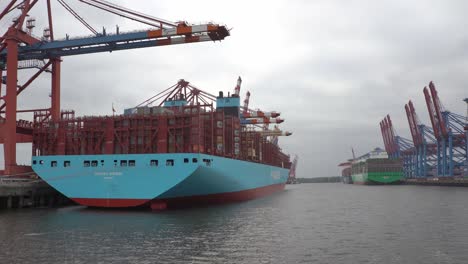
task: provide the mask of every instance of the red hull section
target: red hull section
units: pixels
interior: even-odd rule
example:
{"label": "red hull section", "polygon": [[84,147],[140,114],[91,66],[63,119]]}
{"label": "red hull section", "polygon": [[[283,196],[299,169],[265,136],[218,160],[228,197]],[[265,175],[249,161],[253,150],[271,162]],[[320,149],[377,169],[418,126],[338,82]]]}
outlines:
{"label": "red hull section", "polygon": [[81,205],[93,207],[112,207],[116,208],[123,207],[135,207],[140,206],[148,202],[150,200],[146,199],[104,199],[82,198],[71,198],[72,200]]}
{"label": "red hull section", "polygon": [[199,205],[216,204],[230,203],[235,202],[239,202],[253,199],[269,195],[275,192],[283,190],[285,186],[284,182],[283,184],[278,184],[252,189],[236,192],[224,193],[207,195],[182,197],[166,199],[155,199],[151,201],[151,205],[152,209],[156,210],[162,207],[161,209],[172,208],[190,207]]}
{"label": "red hull section", "polygon": [[360,182],[354,181],[353,184],[362,185],[369,185],[364,182]]}
{"label": "red hull section", "polygon": [[151,200],[149,204],[149,200],[141,199],[103,199],[81,198],[71,198],[76,202],[82,205],[93,207],[112,207],[116,208],[131,207],[136,207],[148,204],[151,209],[156,210],[163,210],[169,208],[191,207],[199,205],[216,204],[239,202],[253,199],[269,195],[275,192],[283,190],[286,184],[276,184],[263,187],[252,189],[236,192],[225,193],[206,195],[181,197],[165,199],[157,199]]}

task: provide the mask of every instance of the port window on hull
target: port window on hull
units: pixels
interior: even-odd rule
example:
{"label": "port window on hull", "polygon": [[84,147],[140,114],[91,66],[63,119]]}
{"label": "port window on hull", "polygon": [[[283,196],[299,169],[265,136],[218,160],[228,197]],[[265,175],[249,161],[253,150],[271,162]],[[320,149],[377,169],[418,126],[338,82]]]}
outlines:
{"label": "port window on hull", "polygon": [[84,161],[83,166],[86,167],[90,167],[90,161]]}
{"label": "port window on hull", "polygon": [[51,167],[57,167],[57,161],[51,161]]}
{"label": "port window on hull", "polygon": [[211,160],[209,159],[203,159],[203,161],[206,165],[207,166],[211,166]]}
{"label": "port window on hull", "polygon": [[44,163],[44,161],[42,160],[40,160],[39,164],[43,165]]}
{"label": "port window on hull", "polygon": [[33,162],[33,165],[36,165],[37,163],[37,161],[35,159]]}
{"label": "port window on hull", "polygon": [[196,158],[192,158],[192,163],[198,163],[198,159]]}
{"label": "port window on hull", "polygon": [[98,161],[97,160],[93,160],[91,163],[92,168],[93,167],[97,167],[98,163]]}
{"label": "port window on hull", "polygon": [[166,160],[166,166],[174,166],[174,160],[173,159],[170,159]]}
{"label": "port window on hull", "polygon": [[136,163],[135,160],[129,160],[128,164],[130,168],[131,167],[135,167]]}
{"label": "port window on hull", "polygon": [[189,159],[188,158],[184,158],[184,163],[189,163]]}
{"label": "port window on hull", "polygon": [[121,160],[120,165],[122,167],[127,167],[127,161],[125,160]]}
{"label": "port window on hull", "polygon": [[150,166],[158,166],[158,160],[151,160],[150,162]]}
{"label": "port window on hull", "polygon": [[64,167],[70,167],[71,163],[70,161],[64,161]]}

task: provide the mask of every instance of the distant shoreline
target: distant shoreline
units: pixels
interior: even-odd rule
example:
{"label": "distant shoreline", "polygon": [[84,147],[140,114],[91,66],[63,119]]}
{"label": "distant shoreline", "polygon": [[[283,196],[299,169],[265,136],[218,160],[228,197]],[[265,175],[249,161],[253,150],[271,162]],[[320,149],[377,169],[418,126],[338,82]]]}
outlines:
{"label": "distant shoreline", "polygon": [[324,177],[306,178],[297,178],[297,181],[300,183],[333,183],[342,182],[341,177],[339,176],[335,176],[331,177]]}

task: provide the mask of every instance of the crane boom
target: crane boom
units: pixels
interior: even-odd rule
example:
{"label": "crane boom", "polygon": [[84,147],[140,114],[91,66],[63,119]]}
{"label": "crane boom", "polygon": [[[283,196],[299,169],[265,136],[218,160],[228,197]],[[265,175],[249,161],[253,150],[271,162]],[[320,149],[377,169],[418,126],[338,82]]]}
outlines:
{"label": "crane boom", "polygon": [[[106,35],[102,34],[94,37],[88,37],[60,40],[48,42],[37,40],[31,45],[18,47],[18,60],[45,59],[52,57],[57,57],[113,51],[158,46],[199,42],[222,40],[227,36],[229,36],[229,32],[225,26],[210,24],[188,26],[181,24],[174,28],[168,29],[149,30],[136,32],[110,35]],[[6,60],[7,50],[3,50],[0,54],[0,60]]]}
{"label": "crane boom", "polygon": [[241,87],[242,81],[241,77],[239,75],[237,82],[234,92],[234,95],[239,96]]}
{"label": "crane boom", "polygon": [[268,118],[264,117],[266,118],[255,118],[245,119],[241,119],[241,123],[242,125],[249,124],[269,124],[274,123],[278,124],[284,122],[284,119],[276,118]]}
{"label": "crane boom", "polygon": [[448,133],[445,120],[442,116],[442,106],[436,89],[435,86],[432,81],[429,84],[429,86],[431,93],[433,101],[434,107],[438,121],[439,127],[440,127],[441,135],[445,138],[447,138],[448,134]]}
{"label": "crane boom", "polygon": [[273,136],[288,136],[292,135],[292,132],[284,131],[282,131],[278,129],[279,130],[266,130],[258,131],[260,135],[264,137]]}
{"label": "crane boom", "polygon": [[386,132],[385,130],[383,121],[382,120],[379,124],[380,126],[382,137],[384,144],[385,149],[387,152],[388,154],[390,151],[389,146],[387,141]]}
{"label": "crane boom", "polygon": [[413,142],[415,146],[418,145],[418,142],[415,129],[415,125],[413,121],[412,114],[411,116],[411,111],[408,104],[405,105],[405,109],[407,116],[408,122],[410,129],[411,134],[413,141]]}
{"label": "crane boom", "polygon": [[440,129],[438,120],[437,115],[435,112],[431,97],[427,88],[428,87],[424,87],[423,92],[425,96],[426,103],[428,110],[428,111],[430,118],[431,124],[433,128],[434,134],[437,140],[439,140],[441,136],[440,135]]}
{"label": "crane boom", "polygon": [[423,142],[422,135],[420,130],[417,116],[415,110],[414,106],[411,100],[410,100],[408,104],[405,105],[405,109],[407,116],[411,134],[413,141],[414,146],[418,146],[422,144],[423,144]]}
{"label": "crane boom", "polygon": [[418,142],[413,142],[415,146],[423,144],[423,136],[420,128],[420,124],[418,120],[416,112],[413,104],[411,100],[410,100],[408,104],[410,112],[410,117],[411,115],[412,122],[414,125],[414,129],[416,137],[416,141]]}
{"label": "crane boom", "polygon": [[389,135],[391,141],[391,145],[392,153],[397,153],[398,149],[397,150],[397,145],[395,141],[395,134],[393,128],[392,122],[390,116],[391,115],[387,115],[387,127]]}
{"label": "crane boom", "polygon": [[244,101],[243,109],[242,114],[242,115],[246,115],[244,114],[248,113],[248,108],[250,97],[250,93],[251,92],[247,91]]}
{"label": "crane boom", "polygon": [[258,110],[257,111],[245,112],[244,112],[240,115],[244,118],[249,118],[264,117],[268,117],[275,118],[281,115],[280,114],[280,113],[275,111],[269,112],[265,112]]}
{"label": "crane boom", "polygon": [[387,139],[388,151],[387,149],[388,154],[393,154],[394,152],[393,145],[392,145],[393,143],[390,132],[387,118],[385,117],[383,121],[383,125],[386,141]]}

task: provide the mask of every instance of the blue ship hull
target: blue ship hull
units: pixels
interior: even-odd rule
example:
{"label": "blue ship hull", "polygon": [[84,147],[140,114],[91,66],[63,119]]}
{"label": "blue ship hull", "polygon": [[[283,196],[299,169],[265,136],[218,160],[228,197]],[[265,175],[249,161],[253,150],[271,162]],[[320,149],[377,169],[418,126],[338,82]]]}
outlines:
{"label": "blue ship hull", "polygon": [[197,153],[167,153],[163,154],[134,154],[112,155],[71,155],[49,156],[34,156],[32,162],[32,168],[39,176],[58,191],[82,205],[101,207],[125,207],[150,206],[154,209],[163,209],[172,205],[189,205],[194,203],[239,201],[259,197],[283,189],[289,173],[289,169],[251,162]]}

